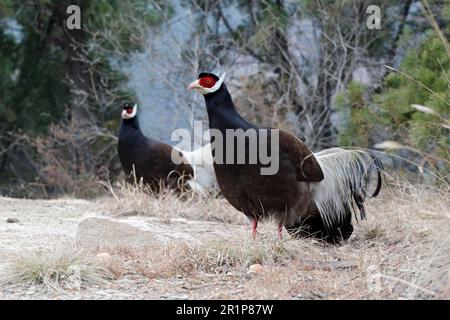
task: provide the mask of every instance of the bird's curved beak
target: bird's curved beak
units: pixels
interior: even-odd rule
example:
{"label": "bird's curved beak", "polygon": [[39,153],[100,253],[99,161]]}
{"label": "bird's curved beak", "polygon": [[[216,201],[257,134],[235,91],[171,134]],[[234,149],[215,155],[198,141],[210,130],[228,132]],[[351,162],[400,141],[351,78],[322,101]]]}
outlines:
{"label": "bird's curved beak", "polygon": [[187,90],[191,90],[199,88],[201,88],[201,85],[199,84],[199,80],[197,80],[193,82],[187,87]]}

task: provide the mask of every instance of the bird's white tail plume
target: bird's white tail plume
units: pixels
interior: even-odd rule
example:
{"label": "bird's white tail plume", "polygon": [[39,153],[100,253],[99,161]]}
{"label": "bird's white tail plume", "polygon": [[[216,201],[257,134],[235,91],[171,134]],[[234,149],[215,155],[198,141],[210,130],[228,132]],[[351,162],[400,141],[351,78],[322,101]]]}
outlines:
{"label": "bird's white tail plume", "polygon": [[345,223],[351,220],[352,213],[356,214],[356,208],[358,208],[363,219],[365,218],[364,203],[372,174],[376,171],[377,177],[377,185],[375,191],[371,196],[376,196],[381,188],[381,177],[382,165],[380,161],[368,152],[360,150],[346,150],[338,148],[332,148],[314,154],[324,173],[324,180],[318,183],[313,185],[314,200],[326,228],[331,231],[335,231]]}
{"label": "bird's white tail plume", "polygon": [[179,150],[183,155],[194,170],[194,179],[192,179],[187,182],[188,184],[194,192],[201,194],[205,196],[212,192],[216,191],[218,188],[218,186],[213,165],[213,162],[211,146],[212,145],[208,144],[192,152],[185,151],[183,150]]}

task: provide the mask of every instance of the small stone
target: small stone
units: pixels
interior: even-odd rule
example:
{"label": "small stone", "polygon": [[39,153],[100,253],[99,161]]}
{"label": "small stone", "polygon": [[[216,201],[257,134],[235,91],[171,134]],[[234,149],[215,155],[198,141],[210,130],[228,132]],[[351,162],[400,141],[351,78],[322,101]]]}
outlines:
{"label": "small stone", "polygon": [[262,272],[263,270],[263,268],[261,264],[255,264],[251,265],[249,269],[249,273],[254,273],[258,274]]}
{"label": "small stone", "polygon": [[7,218],[6,222],[9,223],[19,223],[19,219],[15,218]]}
{"label": "small stone", "polygon": [[109,265],[111,263],[112,259],[111,255],[107,252],[97,253],[96,257],[100,263],[101,263],[105,265]]}
{"label": "small stone", "polygon": [[248,274],[244,274],[242,277],[242,279],[243,281],[252,279],[252,275]]}

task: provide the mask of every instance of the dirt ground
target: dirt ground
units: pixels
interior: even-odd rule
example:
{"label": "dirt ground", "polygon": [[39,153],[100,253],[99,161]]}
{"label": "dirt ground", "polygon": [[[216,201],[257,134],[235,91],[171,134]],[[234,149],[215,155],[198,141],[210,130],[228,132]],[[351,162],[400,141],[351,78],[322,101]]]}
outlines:
{"label": "dirt ground", "polygon": [[[180,208],[190,206],[196,210],[180,213],[187,222],[175,227],[194,237],[201,237],[206,244],[202,249],[192,245],[169,244],[172,248],[165,248],[163,255],[159,257],[159,248],[108,250],[115,262],[111,268],[115,276],[101,284],[87,283],[77,290],[50,289],[46,286],[11,283],[0,286],[0,299],[237,299],[382,299],[450,299],[450,223],[449,200],[442,195],[418,190],[400,193],[396,190],[368,203],[368,221],[357,223],[354,236],[347,242],[338,246],[330,246],[313,239],[291,240],[288,236],[278,245],[275,226],[272,222],[263,223],[257,241],[250,240],[249,227],[241,215],[224,202],[212,204],[233,218],[222,221],[205,208],[181,203]],[[74,243],[78,225],[84,218],[105,215],[114,199],[102,199],[93,201],[73,199],[45,200],[29,200],[0,198],[0,277],[10,271],[9,257],[23,250],[32,251],[50,250],[57,245]],[[141,215],[133,219],[152,219],[152,223],[168,227],[176,215],[156,214],[152,217]],[[201,230],[188,224],[190,215],[192,220],[205,221],[208,225]],[[249,266],[260,262],[263,269],[256,272]],[[155,269],[152,263],[160,264],[163,259],[165,264]],[[214,229],[213,233],[203,232],[208,228]],[[153,203],[151,207],[165,204]],[[173,200],[169,200],[173,210]],[[284,254],[274,254],[278,250]]]}

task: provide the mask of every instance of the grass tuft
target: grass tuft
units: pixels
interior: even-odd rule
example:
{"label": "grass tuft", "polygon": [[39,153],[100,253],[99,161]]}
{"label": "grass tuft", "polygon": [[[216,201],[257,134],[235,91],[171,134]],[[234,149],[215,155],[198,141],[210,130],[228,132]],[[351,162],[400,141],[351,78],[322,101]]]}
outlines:
{"label": "grass tuft", "polygon": [[80,290],[84,285],[93,284],[105,284],[107,280],[112,279],[112,274],[101,263],[96,257],[72,246],[62,246],[57,248],[39,252],[29,251],[23,251],[19,253],[12,254],[8,259],[8,264],[7,273],[0,278],[0,285],[3,286],[15,284],[22,284],[27,286],[36,285],[44,285],[46,289],[63,290]]}

